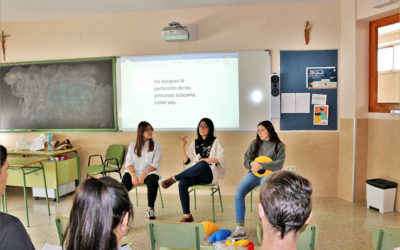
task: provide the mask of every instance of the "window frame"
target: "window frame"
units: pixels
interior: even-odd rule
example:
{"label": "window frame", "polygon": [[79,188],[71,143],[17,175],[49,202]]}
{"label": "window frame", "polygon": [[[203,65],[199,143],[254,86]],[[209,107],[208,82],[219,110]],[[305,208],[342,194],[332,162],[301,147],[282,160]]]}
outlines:
{"label": "window frame", "polygon": [[386,17],[376,20],[370,22],[370,26],[369,39],[370,43],[369,50],[369,112],[391,113],[389,110],[400,109],[400,103],[378,103],[378,70],[377,66],[378,42],[378,28],[384,26],[399,22],[400,22],[400,13],[394,15]]}

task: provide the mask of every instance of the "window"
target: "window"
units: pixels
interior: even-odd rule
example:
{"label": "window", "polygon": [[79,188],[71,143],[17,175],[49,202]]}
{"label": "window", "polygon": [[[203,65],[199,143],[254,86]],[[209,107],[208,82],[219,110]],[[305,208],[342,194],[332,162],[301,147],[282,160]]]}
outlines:
{"label": "window", "polygon": [[387,17],[370,22],[370,68],[369,91],[369,112],[390,112],[391,109],[400,109],[400,13],[392,16]]}

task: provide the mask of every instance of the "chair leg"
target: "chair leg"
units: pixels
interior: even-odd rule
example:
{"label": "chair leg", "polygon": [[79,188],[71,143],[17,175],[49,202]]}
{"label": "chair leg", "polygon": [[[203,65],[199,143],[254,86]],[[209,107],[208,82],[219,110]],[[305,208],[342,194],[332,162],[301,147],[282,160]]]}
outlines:
{"label": "chair leg", "polygon": [[194,199],[195,211],[197,207],[196,200],[196,189],[194,189]]}
{"label": "chair leg", "polygon": [[160,196],[162,207],[163,209],[164,207],[164,205],[162,195],[160,186],[158,186]]}
{"label": "chair leg", "polygon": [[252,203],[253,193],[251,189],[250,196],[250,210],[252,213]]}
{"label": "chair leg", "polygon": [[120,169],[119,168],[118,172],[120,176],[120,180],[122,180],[122,177]]}
{"label": "chair leg", "polygon": [[219,200],[220,200],[221,210],[223,213],[223,205],[220,191],[220,187],[218,186]]}
{"label": "chair leg", "polygon": [[135,186],[136,198],[136,204],[138,208],[138,197],[137,186]]}
{"label": "chair leg", "polygon": [[213,218],[213,222],[215,222],[215,214],[214,199],[214,193],[212,189],[212,195],[211,193],[212,199],[212,204]]}

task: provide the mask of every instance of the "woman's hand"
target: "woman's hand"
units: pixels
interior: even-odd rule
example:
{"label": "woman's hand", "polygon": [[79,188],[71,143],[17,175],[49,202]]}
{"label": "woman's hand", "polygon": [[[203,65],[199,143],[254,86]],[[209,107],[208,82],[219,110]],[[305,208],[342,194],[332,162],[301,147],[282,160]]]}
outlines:
{"label": "woman's hand", "polygon": [[182,137],[177,138],[181,141],[181,147],[184,148],[185,148],[185,147],[187,143],[186,138],[188,137],[186,136]]}
{"label": "woman's hand", "polygon": [[144,184],[144,181],[147,174],[147,172],[143,172],[140,177],[138,181],[139,186],[140,185]]}
{"label": "woman's hand", "polygon": [[137,177],[136,174],[132,173],[131,172],[131,177],[133,186],[137,186],[139,182]]}
{"label": "woman's hand", "polygon": [[254,161],[250,163],[251,167],[251,171],[254,173],[258,172],[258,171],[263,169],[263,167],[260,163],[256,162],[255,163]]}

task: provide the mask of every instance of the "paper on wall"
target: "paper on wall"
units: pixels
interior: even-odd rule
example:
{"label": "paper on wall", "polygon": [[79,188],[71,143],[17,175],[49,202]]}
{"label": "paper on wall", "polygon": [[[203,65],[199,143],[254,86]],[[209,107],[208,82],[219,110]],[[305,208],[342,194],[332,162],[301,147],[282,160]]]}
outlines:
{"label": "paper on wall", "polygon": [[326,105],[327,95],[325,94],[312,94],[312,104],[319,105]]}
{"label": "paper on wall", "polygon": [[281,96],[281,113],[295,113],[296,111],[296,94],[294,93],[282,93]]}
{"label": "paper on wall", "polygon": [[310,113],[310,93],[296,93],[296,102],[295,107],[296,113]]}

